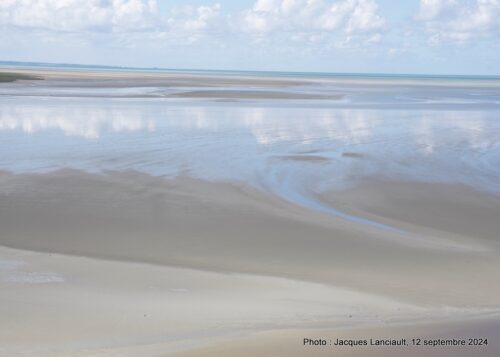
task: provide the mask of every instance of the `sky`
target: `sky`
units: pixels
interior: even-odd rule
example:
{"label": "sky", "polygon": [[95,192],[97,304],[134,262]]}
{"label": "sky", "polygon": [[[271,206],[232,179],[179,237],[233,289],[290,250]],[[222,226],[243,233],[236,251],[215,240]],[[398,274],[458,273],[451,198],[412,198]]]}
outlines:
{"label": "sky", "polygon": [[254,70],[313,72],[459,74],[500,75],[500,0],[214,0],[0,0],[0,61],[18,61],[191,69]]}

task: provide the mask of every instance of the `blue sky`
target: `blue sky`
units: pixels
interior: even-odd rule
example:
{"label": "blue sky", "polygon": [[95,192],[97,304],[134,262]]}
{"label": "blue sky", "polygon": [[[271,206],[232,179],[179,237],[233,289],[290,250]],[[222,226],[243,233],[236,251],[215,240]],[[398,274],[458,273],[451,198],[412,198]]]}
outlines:
{"label": "blue sky", "polygon": [[149,67],[338,72],[461,74],[500,74],[500,0],[232,0],[186,0],[1,0],[0,5],[0,60],[77,63]]}

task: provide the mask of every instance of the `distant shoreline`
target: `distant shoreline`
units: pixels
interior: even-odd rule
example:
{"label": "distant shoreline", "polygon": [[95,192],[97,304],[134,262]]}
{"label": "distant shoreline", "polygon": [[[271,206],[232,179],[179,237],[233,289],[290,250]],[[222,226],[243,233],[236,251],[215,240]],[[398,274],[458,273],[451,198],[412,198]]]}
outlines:
{"label": "distant shoreline", "polygon": [[349,73],[327,72],[276,71],[258,70],[232,70],[210,69],[173,68],[153,67],[142,67],[81,64],[59,63],[31,62],[9,61],[0,61],[0,68],[51,69],[85,70],[123,72],[168,73],[188,74],[225,75],[279,77],[289,77],[294,78],[301,77],[316,78],[320,79],[325,78],[351,79],[362,78],[385,80],[389,79],[394,80],[481,80],[500,81],[500,75],[453,74],[432,74],[402,73]]}
{"label": "distant shoreline", "polygon": [[[104,68],[100,69],[80,67],[76,68],[64,67],[60,68],[24,67],[9,66],[3,68],[0,64],[1,95],[28,96],[81,97],[187,99],[197,99],[222,101],[255,100],[274,101],[293,100],[323,102],[333,104],[348,103],[351,98],[358,97],[355,102],[370,105],[374,95],[379,97],[381,87],[387,100],[400,106],[400,88],[426,88],[430,96],[427,100],[446,100],[449,96],[448,89],[467,91],[448,102],[452,104],[463,101],[463,96],[467,97],[465,103],[469,106],[477,99],[466,93],[471,89],[483,88],[496,92],[500,86],[500,79],[444,78],[415,78],[398,76],[388,77],[364,75],[344,75],[336,77],[325,77],[295,74],[266,73],[203,71],[192,72],[175,70],[148,71]],[[419,98],[419,94],[412,95],[407,92],[405,105],[411,105]],[[31,82],[25,88],[19,83],[11,83],[17,80],[40,80],[44,81]],[[427,102],[422,98],[421,103]]]}

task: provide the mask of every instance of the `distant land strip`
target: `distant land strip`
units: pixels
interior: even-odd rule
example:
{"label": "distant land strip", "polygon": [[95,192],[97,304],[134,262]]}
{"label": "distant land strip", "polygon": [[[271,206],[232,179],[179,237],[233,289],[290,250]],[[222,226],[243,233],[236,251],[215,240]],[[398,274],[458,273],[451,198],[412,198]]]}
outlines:
{"label": "distant land strip", "polygon": [[0,83],[11,82],[13,82],[19,80],[41,80],[44,78],[37,76],[36,76],[20,73],[12,73],[0,72]]}

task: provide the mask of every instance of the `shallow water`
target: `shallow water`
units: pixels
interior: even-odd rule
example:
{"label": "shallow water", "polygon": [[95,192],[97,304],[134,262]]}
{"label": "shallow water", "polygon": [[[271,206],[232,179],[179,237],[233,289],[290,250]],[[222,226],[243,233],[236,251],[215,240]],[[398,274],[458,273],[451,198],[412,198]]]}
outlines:
{"label": "shallow water", "polygon": [[[487,96],[479,96],[474,106],[453,105],[441,94],[441,106],[425,101],[406,106],[394,97],[386,102],[372,98],[361,103],[359,98],[340,103],[324,101],[311,102],[269,101],[218,102],[201,100],[165,100],[154,98],[65,98],[0,96],[0,169],[22,172],[48,171],[68,167],[92,171],[132,169],[167,177],[186,174],[205,179],[244,182],[292,201],[322,211],[327,211],[342,216],[341,212],[329,208],[317,198],[317,193],[331,189],[341,189],[373,177],[397,180],[461,183],[494,193],[500,193],[500,108],[492,98],[496,95],[490,89]],[[355,220],[360,218],[346,216],[343,218]],[[430,95],[422,92],[420,98]]]}

